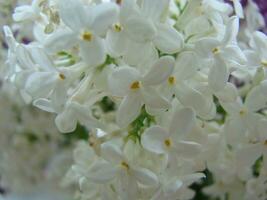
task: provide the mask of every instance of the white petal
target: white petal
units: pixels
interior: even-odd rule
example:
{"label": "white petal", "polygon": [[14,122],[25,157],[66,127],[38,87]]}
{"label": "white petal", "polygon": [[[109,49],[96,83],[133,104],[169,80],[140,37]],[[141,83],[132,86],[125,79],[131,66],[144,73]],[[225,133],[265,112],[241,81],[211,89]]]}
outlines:
{"label": "white petal", "polygon": [[238,150],[236,154],[237,154],[237,162],[239,167],[243,167],[246,166],[251,167],[260,156],[261,156],[262,152],[261,144],[255,144],[253,145],[243,146],[242,149]]}
{"label": "white petal", "polygon": [[81,195],[87,196],[85,197],[89,199],[93,199],[97,198],[99,190],[98,191],[98,186],[94,183],[87,179],[83,177],[79,180],[80,192],[81,190],[83,194]]}
{"label": "white petal", "polygon": [[261,62],[260,58],[258,54],[259,53],[253,50],[244,50],[244,53],[247,59],[247,65],[249,66],[253,66],[255,68],[259,66]]}
{"label": "white petal", "polygon": [[201,6],[201,2],[199,1],[189,1],[186,7],[185,8],[184,13],[179,16],[178,21],[176,26],[181,30],[184,30],[186,26],[188,26],[192,20],[192,19],[196,18],[200,16],[197,11],[199,11],[199,9]]}
{"label": "white petal", "polygon": [[173,54],[178,52],[183,48],[184,38],[183,40],[183,35],[170,25],[166,24],[158,24],[157,27],[158,32],[154,40],[154,43],[157,48],[162,52],[164,53]]}
{"label": "white petal", "polygon": [[186,186],[193,184],[195,182],[200,181],[198,180],[206,177],[205,174],[201,173],[195,173],[193,174],[187,175],[180,177],[180,178]]}
{"label": "white petal", "polygon": [[107,142],[101,145],[101,156],[106,160],[114,164],[115,165],[119,164],[123,161],[125,161],[124,155],[123,154],[119,147]]}
{"label": "white petal", "polygon": [[59,10],[60,16],[64,23],[74,31],[79,31],[81,27],[82,28],[85,23],[86,25],[85,20],[87,19],[86,15],[85,10],[81,1],[79,0],[60,0],[59,3]]}
{"label": "white petal", "polygon": [[51,113],[55,112],[55,111],[52,104],[50,100],[41,98],[39,99],[38,99],[33,102],[33,105],[42,110],[43,110],[47,112],[51,112]]}
{"label": "white petal", "polygon": [[19,88],[23,87],[23,85],[24,87],[28,79],[35,71],[31,70],[24,70],[22,71],[15,76],[14,85]]}
{"label": "white petal", "polygon": [[170,0],[144,0],[141,8],[143,13],[145,17],[152,19],[156,21],[159,21],[161,16],[162,16],[163,12],[167,10],[169,5]]}
{"label": "white petal", "polygon": [[76,117],[79,122],[83,125],[87,127],[89,129],[98,127],[102,126],[100,124],[92,115],[89,107],[85,105],[82,105],[74,101],[69,104],[69,109],[74,110],[72,111],[76,114],[71,117],[75,118]]}
{"label": "white petal", "polygon": [[124,98],[119,107],[117,112],[116,119],[116,120],[118,124],[121,128],[125,128],[138,117],[139,113],[140,115],[141,108],[143,104],[142,100],[139,94],[134,92],[131,93],[125,97]]}
{"label": "white petal", "polygon": [[228,82],[226,85],[226,87],[221,91],[215,93],[215,94],[220,101],[227,102],[234,102],[236,101],[238,97],[238,93],[237,89],[232,83]]}
{"label": "white petal", "polygon": [[156,34],[156,29],[151,21],[142,17],[138,17],[137,16],[133,17],[130,17],[132,18],[128,19],[125,25],[125,30],[128,35],[133,41],[140,42],[144,42],[151,41]]}
{"label": "white petal", "polygon": [[212,57],[213,55],[212,51],[221,44],[220,43],[218,40],[211,38],[203,38],[205,39],[201,39],[195,43],[195,50],[198,55],[204,58]]}
{"label": "white petal", "polygon": [[[113,200],[117,198],[118,198],[118,196],[117,192],[113,190],[114,189],[109,186],[111,185],[104,185],[101,187],[100,196],[101,196],[100,199],[103,200]],[[97,197],[93,198],[92,200],[96,198],[99,198]],[[97,193],[98,195],[98,190]]]}
{"label": "white petal", "polygon": [[22,6],[16,7],[14,12],[13,17],[14,21],[19,22],[25,21],[26,20],[30,20],[37,16],[32,7],[33,6],[24,5],[26,6]]}
{"label": "white petal", "polygon": [[129,175],[124,169],[123,171],[121,171],[119,179],[119,196],[121,196],[121,199],[126,200],[136,200],[138,196],[138,187],[137,182],[134,176]]}
{"label": "white petal", "polygon": [[235,145],[240,144],[240,141],[242,141],[244,137],[244,133],[246,132],[246,128],[243,123],[239,118],[235,118],[237,119],[233,119],[226,122],[225,125],[224,130],[227,142],[231,145]]}
{"label": "white petal", "polygon": [[55,67],[54,67],[52,59],[46,54],[45,49],[40,47],[34,46],[29,49],[31,57],[33,61],[37,66],[38,64],[39,69],[46,71],[56,71]]}
{"label": "white petal", "polygon": [[208,0],[207,3],[211,8],[217,11],[224,13],[230,13],[232,10],[232,6],[224,2],[218,1]]}
{"label": "white petal", "polygon": [[121,31],[122,32],[117,32],[113,30],[108,30],[106,40],[106,45],[108,53],[112,56],[117,57],[122,56],[124,53],[128,43],[128,40],[126,35],[125,32]]}
{"label": "white petal", "polygon": [[144,103],[150,107],[150,108],[157,109],[167,109],[171,106],[170,103],[165,97],[161,96],[157,90],[151,87],[146,87],[141,89],[142,94]]}
{"label": "white petal", "polygon": [[[265,50],[267,46],[267,36],[263,33],[259,31],[255,31],[253,34],[253,42],[255,43],[250,45],[252,46],[256,49],[259,49],[259,52],[265,52]],[[262,56],[261,54],[260,56]]]}
{"label": "white petal", "polygon": [[102,39],[95,35],[91,36],[93,37],[92,41],[81,41],[80,43],[81,53],[80,51],[81,57],[84,59],[82,60],[91,66],[91,67],[95,67],[105,62],[106,54],[103,39]]}
{"label": "white petal", "polygon": [[194,124],[195,120],[195,114],[193,109],[191,108],[183,108],[181,109],[176,111],[173,117],[171,122],[169,131],[172,135],[180,137],[184,135],[190,131]]}
{"label": "white petal", "polygon": [[15,49],[17,45],[17,43],[11,30],[9,26],[3,26],[4,36],[5,34],[5,39],[7,43],[9,48],[11,51],[15,51]]}
{"label": "white petal", "polygon": [[58,114],[55,120],[56,125],[60,132],[64,133],[68,133],[72,132],[76,129],[77,123],[77,119],[75,119],[73,118],[74,114],[72,110],[70,109],[65,109],[62,113]]}
{"label": "white petal", "polygon": [[209,97],[203,96],[205,95],[187,85],[183,84],[175,91],[175,94],[178,99],[184,106],[189,107],[193,107],[197,114],[206,119],[208,117],[208,118],[213,116],[208,116],[207,117],[207,113],[209,113],[211,109],[212,104],[210,104]]}
{"label": "white petal", "polygon": [[104,36],[106,33],[109,27],[115,23],[118,19],[118,14],[119,9],[117,5],[114,3],[109,2],[105,3],[99,4],[94,7],[92,11],[93,11],[94,19],[92,25],[92,29],[100,36]]}
{"label": "white petal", "polygon": [[246,64],[247,60],[244,53],[242,51],[237,45],[227,45],[227,47],[225,47],[221,53],[221,56],[226,60],[230,61],[234,61],[240,64]]}
{"label": "white petal", "polygon": [[139,169],[135,169],[134,168],[133,173],[135,177],[138,181],[140,183],[145,185],[152,186],[156,187],[158,184],[159,183],[158,180],[157,176],[152,172],[150,170],[143,168],[137,168]]}
{"label": "white petal", "polygon": [[197,61],[196,56],[194,52],[186,51],[184,51],[179,54],[176,61],[174,73],[175,73],[175,78],[176,76],[177,80],[185,80],[192,77],[196,72]]}
{"label": "white petal", "polygon": [[212,91],[217,92],[223,90],[226,85],[228,78],[229,75],[227,69],[225,62],[221,59],[219,58],[215,58],[214,63],[214,64],[210,70],[208,78],[208,82],[210,87],[212,90]]}
{"label": "white petal", "polygon": [[239,0],[233,0],[233,2],[235,10],[236,15],[240,18],[244,18],[243,8],[242,5]]}
{"label": "white petal", "polygon": [[267,92],[266,94],[267,88],[267,84],[262,83],[262,84],[253,88],[248,94],[246,98],[245,103],[246,107],[251,111],[257,111],[267,106]]}
{"label": "white petal", "polygon": [[56,73],[52,72],[36,72],[29,76],[29,77],[26,83],[25,88],[27,92],[35,98],[48,96],[48,95],[55,86],[57,78],[58,79],[59,79]]}
{"label": "white petal", "polygon": [[73,153],[74,160],[75,164],[85,168],[85,169],[89,167],[96,159],[98,159],[97,155],[95,153],[94,149],[90,147],[86,141],[82,141],[80,142],[79,142]]}
{"label": "white petal", "polygon": [[159,59],[159,60],[155,62],[149,71],[144,77],[143,80],[143,84],[148,85],[156,85],[161,83],[165,81],[172,73],[174,67],[174,63],[175,61],[173,57],[169,56],[164,56]]}
{"label": "white petal", "polygon": [[140,8],[136,3],[136,1],[130,0],[123,0],[121,5],[119,6],[121,7],[120,12],[120,19],[122,24],[124,25],[126,24],[128,19],[133,16],[135,16],[139,14],[140,14]]}
{"label": "white petal", "polygon": [[158,53],[154,45],[150,42],[139,43],[129,40],[127,46],[124,53],[124,57],[123,57],[126,63],[136,66],[137,65],[145,65],[145,67],[147,63],[154,63],[154,61],[158,59]]}
{"label": "white petal", "polygon": [[65,82],[60,80],[55,86],[50,97],[51,102],[53,102],[53,108],[58,111],[61,111],[64,106],[66,102],[68,97],[67,93],[67,89],[66,84]]}
{"label": "white petal", "polygon": [[164,144],[165,139],[168,138],[169,135],[167,131],[161,127],[159,126],[153,126],[145,130],[145,131],[142,135],[141,141],[142,145],[146,150],[159,154],[165,153],[166,152]]}
{"label": "white petal", "polygon": [[83,105],[81,105],[76,102],[68,102],[64,109],[62,113],[61,113],[57,116],[55,121],[58,128],[61,132],[66,133],[74,131],[76,128],[77,123],[79,122],[87,128],[89,129],[101,126],[101,125],[91,114],[89,108]]}
{"label": "white petal", "polygon": [[261,141],[267,141],[267,119],[262,119],[258,121],[257,126],[258,131],[260,136]]}
{"label": "white petal", "polygon": [[169,195],[173,195],[174,194],[183,186],[183,182],[180,180],[176,180],[172,181],[167,184],[166,185],[164,188],[164,192]]}
{"label": "white petal", "polygon": [[177,145],[176,148],[179,156],[181,156],[185,158],[190,158],[188,159],[196,157],[200,154],[202,150],[202,146],[199,144],[195,142],[187,141],[179,141],[178,143],[177,141]]}
{"label": "white petal", "polygon": [[86,174],[88,179],[89,179],[96,183],[100,183],[101,184],[106,183],[112,180],[118,173],[118,168],[114,167],[109,163],[105,161],[98,161],[92,165],[89,170],[87,174]]}
{"label": "white petal", "polygon": [[131,84],[135,82],[135,81],[139,81],[141,78],[139,71],[135,69],[136,68],[121,66],[123,67],[116,68],[113,72],[108,78],[109,88],[112,94],[118,96],[123,96],[127,95],[130,91]]}
{"label": "white petal", "polygon": [[29,51],[25,45],[20,44],[16,47],[16,51],[18,62],[18,63],[22,69],[32,69],[32,71],[35,67],[33,66],[36,64],[34,64]]}
{"label": "white petal", "polygon": [[234,116],[238,114],[239,114],[240,110],[242,109],[243,105],[240,101],[228,102],[220,101],[222,102],[220,102],[225,111],[229,114]]}
{"label": "white petal", "polygon": [[[194,37],[194,36],[200,35],[204,35],[206,32],[206,31],[211,29],[212,25],[210,24],[209,17],[208,19],[205,15],[201,15],[197,17],[191,19],[185,28],[186,29],[177,29],[179,30],[183,30],[183,34],[187,36],[192,36],[192,40]],[[216,29],[215,26],[214,28]],[[188,39],[190,39],[189,37]]]}
{"label": "white petal", "polygon": [[76,33],[71,30],[67,28],[63,28],[65,29],[59,29],[57,30],[52,34],[45,38],[44,43],[44,47],[48,50],[54,52],[63,51],[61,50],[66,50],[77,44],[77,42]]}
{"label": "white petal", "polygon": [[226,26],[224,38],[223,39],[222,44],[226,45],[227,44],[231,44],[229,43],[235,42],[239,29],[239,18],[236,16],[234,16],[230,18]]}

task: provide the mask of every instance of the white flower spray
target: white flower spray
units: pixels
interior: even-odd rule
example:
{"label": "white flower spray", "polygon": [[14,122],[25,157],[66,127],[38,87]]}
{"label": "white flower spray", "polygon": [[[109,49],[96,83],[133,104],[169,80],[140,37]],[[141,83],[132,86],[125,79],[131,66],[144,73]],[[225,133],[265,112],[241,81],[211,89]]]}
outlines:
{"label": "white flower spray", "polygon": [[[84,200],[181,200],[192,199],[195,195],[195,186],[213,176],[213,183],[202,191],[210,197],[232,200],[252,198],[258,200],[267,198],[267,192],[255,186],[266,180],[267,162],[267,120],[266,116],[267,94],[266,68],[267,64],[267,36],[257,30],[262,19],[254,5],[244,13],[239,0],[233,0],[234,8],[220,0],[123,0],[119,1],[81,0],[34,0],[31,5],[16,7],[13,17],[16,22],[33,24],[34,41],[26,45],[16,40],[8,26],[3,27],[9,49],[7,61],[8,71],[5,78],[16,86],[24,100],[41,109],[56,115],[55,122],[60,132],[67,133],[74,131],[79,123],[89,132],[89,140],[79,142],[74,152],[74,162],[64,180],[65,184],[78,184],[76,198]],[[241,23],[244,17],[247,24]]]}

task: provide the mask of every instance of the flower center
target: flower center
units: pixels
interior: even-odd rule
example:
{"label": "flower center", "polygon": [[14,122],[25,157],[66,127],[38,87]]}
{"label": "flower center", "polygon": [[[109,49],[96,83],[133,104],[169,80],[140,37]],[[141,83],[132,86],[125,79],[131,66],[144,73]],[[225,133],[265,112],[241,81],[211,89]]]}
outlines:
{"label": "flower center", "polygon": [[214,54],[218,54],[219,52],[219,47],[218,49],[217,47],[213,49],[212,52]]}
{"label": "flower center", "polygon": [[113,26],[115,31],[117,32],[121,32],[122,31],[122,27],[119,23],[115,23],[117,24],[113,24],[115,25]]}
{"label": "flower center", "polygon": [[164,142],[165,146],[169,148],[170,146],[171,148],[172,143],[170,139],[166,139]]}
{"label": "flower center", "polygon": [[121,165],[124,169],[129,170],[130,168],[129,164],[124,161],[120,163],[122,164]]}
{"label": "flower center", "polygon": [[65,80],[66,78],[64,74],[60,73],[59,76],[59,77],[61,80]]}
{"label": "flower center", "polygon": [[91,32],[89,31],[85,31],[84,33],[83,31],[82,38],[83,40],[89,42],[92,40],[93,36]]}
{"label": "flower center", "polygon": [[136,81],[132,83],[130,87],[133,91],[134,90],[140,89],[141,86],[140,81]]}
{"label": "flower center", "polygon": [[174,76],[170,76],[168,79],[168,83],[171,85],[174,85],[176,81],[176,78]]}
{"label": "flower center", "polygon": [[243,116],[248,112],[244,109],[243,109],[239,111],[240,116]]}
{"label": "flower center", "polygon": [[116,0],[116,3],[120,5],[122,2],[122,0]]}

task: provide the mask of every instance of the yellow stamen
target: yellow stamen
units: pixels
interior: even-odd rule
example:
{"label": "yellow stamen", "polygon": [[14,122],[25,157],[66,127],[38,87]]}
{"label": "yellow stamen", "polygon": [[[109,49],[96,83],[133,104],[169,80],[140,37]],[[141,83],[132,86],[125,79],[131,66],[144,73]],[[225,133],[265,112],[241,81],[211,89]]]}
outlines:
{"label": "yellow stamen", "polygon": [[245,109],[241,109],[243,110],[240,110],[239,114],[242,116],[244,116],[246,114],[246,110]]}
{"label": "yellow stamen", "polygon": [[166,139],[164,142],[164,144],[168,147],[170,147],[172,143],[170,139]]}
{"label": "yellow stamen", "polygon": [[217,47],[213,49],[212,52],[214,54],[215,54],[219,53],[219,49]]}
{"label": "yellow stamen", "polygon": [[85,31],[84,33],[83,31],[82,38],[84,40],[90,42],[91,41],[93,36],[91,32],[89,31]]}
{"label": "yellow stamen", "polygon": [[131,169],[129,168],[131,167],[127,164],[129,163],[127,163],[123,161],[122,163],[121,161],[121,166],[127,170]]}
{"label": "yellow stamen", "polygon": [[176,81],[176,78],[174,76],[170,76],[168,79],[168,81],[170,85],[174,85]]}
{"label": "yellow stamen", "polygon": [[123,0],[116,0],[116,3],[120,5],[121,5],[122,1]]}
{"label": "yellow stamen", "polygon": [[134,90],[140,89],[140,82],[138,81],[136,81],[132,83],[130,87],[133,91]]}
{"label": "yellow stamen", "polygon": [[117,24],[114,24],[114,30],[117,32],[121,32],[122,31],[122,27],[119,23],[115,23]]}
{"label": "yellow stamen", "polygon": [[65,80],[66,78],[64,74],[60,73],[59,76],[59,77],[61,80]]}

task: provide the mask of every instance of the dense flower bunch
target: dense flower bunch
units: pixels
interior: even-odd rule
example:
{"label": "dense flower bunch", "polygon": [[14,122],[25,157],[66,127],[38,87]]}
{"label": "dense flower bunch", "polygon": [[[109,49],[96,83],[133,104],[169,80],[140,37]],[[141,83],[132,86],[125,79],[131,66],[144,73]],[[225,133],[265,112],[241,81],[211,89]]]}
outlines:
{"label": "dense flower bunch", "polygon": [[[50,192],[52,197],[54,192],[59,194],[61,190],[59,186],[63,177],[67,170],[67,166],[72,162],[70,151],[71,151],[71,146],[66,146],[63,148],[64,141],[53,125],[53,117],[30,107],[26,106],[21,103],[15,102],[10,97],[11,95],[6,93],[2,87],[0,94],[0,101],[1,105],[0,112],[1,121],[0,126],[1,133],[0,134],[0,157],[1,161],[0,166],[0,173],[1,177],[0,181],[1,193],[20,197],[24,196],[30,199],[30,195],[33,195],[37,190],[39,194],[45,191]],[[63,192],[68,193],[67,189]],[[13,93],[12,98],[16,96]]]}
{"label": "dense flower bunch", "polygon": [[[0,200],[7,200],[23,199],[32,200],[45,200],[49,199],[58,200],[66,200],[71,199],[72,188],[64,188],[64,193],[61,185],[62,179],[67,171],[69,166],[72,162],[72,150],[75,140],[69,141],[69,139],[60,134],[54,124],[54,116],[48,113],[43,112],[39,109],[25,104],[14,86],[4,81],[5,71],[5,61],[8,51],[7,46],[1,33],[0,38],[1,43],[0,56],[0,135]],[[12,30],[17,40],[26,43],[32,40],[31,32],[33,27],[29,23],[26,27],[21,24],[13,24],[12,19],[13,8],[17,5],[30,3],[30,0],[13,0],[11,1],[0,1],[0,22],[1,26],[5,24],[12,24]]]}
{"label": "dense flower bunch", "polygon": [[65,184],[77,183],[77,198],[84,200],[181,200],[192,199],[195,193],[191,185],[207,179],[207,171],[213,175],[213,184],[202,189],[208,196],[234,200],[241,199],[263,200],[267,198],[267,120],[266,116],[267,96],[267,85],[265,70],[267,66],[267,35],[258,31],[264,23],[255,3],[249,1],[245,11],[238,0],[233,0],[234,7],[220,0],[121,0],[111,1],[89,0],[33,0],[31,5],[17,7],[13,16],[15,21],[24,23],[32,22],[35,40],[27,45],[16,41],[10,28],[5,25],[4,32],[9,48],[6,75],[6,81],[13,83],[19,90],[24,100],[43,110],[56,114],[55,122],[59,130],[64,133],[74,132],[78,123],[89,131],[89,141],[81,141],[74,152],[74,163],[64,179]]}

